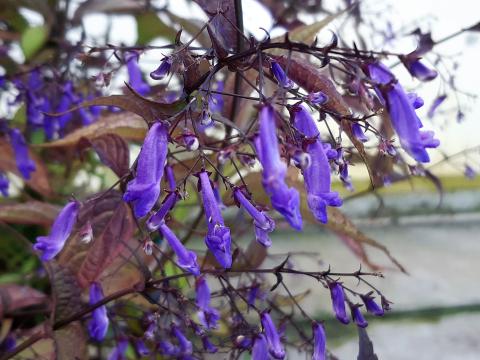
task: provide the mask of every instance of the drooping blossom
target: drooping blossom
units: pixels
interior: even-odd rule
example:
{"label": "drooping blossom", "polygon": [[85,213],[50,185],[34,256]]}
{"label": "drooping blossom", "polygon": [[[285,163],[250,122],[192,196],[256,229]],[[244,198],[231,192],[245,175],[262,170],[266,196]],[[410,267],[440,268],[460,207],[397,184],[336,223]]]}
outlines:
{"label": "drooping blossom", "polygon": [[275,224],[273,220],[264,212],[256,208],[245,195],[242,190],[238,187],[236,187],[233,192],[234,198],[238,205],[243,207],[249,214],[253,218],[254,222],[256,238],[257,241],[264,246],[267,247],[271,246],[271,241],[268,234],[274,230]]}
{"label": "drooping blossom", "polygon": [[43,236],[37,237],[36,242],[33,247],[36,250],[41,252],[41,258],[44,262],[53,259],[63,248],[66,241],[70,235],[74,225],[75,225],[80,205],[77,201],[71,201],[63,208],[53,223],[50,234],[47,236]]}
{"label": "drooping blossom", "polygon": [[192,133],[187,129],[186,129],[181,136],[184,145],[186,149],[190,151],[194,151],[198,149],[199,147],[199,141],[196,135]]}
{"label": "drooping blossom", "polygon": [[220,315],[218,311],[210,306],[210,301],[211,297],[210,292],[206,279],[204,277],[200,277],[196,279],[195,287],[196,289],[196,303],[199,309],[198,316],[201,323],[208,329],[216,329]]}
{"label": "drooping blossom", "polygon": [[202,336],[201,338],[203,347],[206,352],[209,353],[216,353],[218,350],[218,348],[212,343],[208,337],[209,336]]}
{"label": "drooping blossom", "polygon": [[312,325],[312,328],[314,340],[314,347],[313,349],[312,360],[325,360],[327,355],[326,350],[327,350],[326,345],[326,337],[325,330],[322,324],[315,321]]}
{"label": "drooping blossom", "polygon": [[150,354],[150,350],[148,349],[146,345],[142,339],[136,339],[135,342],[135,348],[138,354],[143,357],[144,356],[146,356]]}
{"label": "drooping blossom", "polygon": [[9,180],[8,179],[4,172],[0,171],[0,192],[4,197],[8,197]]}
{"label": "drooping blossom", "polygon": [[306,151],[310,157],[310,165],[302,171],[304,177],[307,194],[307,202],[310,209],[317,220],[325,224],[328,220],[327,211],[327,206],[335,206],[337,207],[342,205],[342,201],[337,192],[331,192],[331,185],[330,164],[326,153],[324,144],[321,141],[319,132],[315,122],[305,107],[301,105],[294,105],[290,110],[291,117],[296,129],[306,137]]}
{"label": "drooping blossom", "polygon": [[161,80],[169,74],[173,61],[174,60],[170,57],[164,57],[161,62],[158,68],[150,73],[150,77],[155,80]]}
{"label": "drooping blossom", "polygon": [[285,356],[285,350],[280,340],[280,336],[270,315],[268,312],[263,312],[261,315],[261,322],[264,330],[269,351],[270,355],[277,359],[283,359]]}
{"label": "drooping blossom", "polygon": [[167,164],[165,167],[166,177],[168,184],[169,190],[171,191],[175,191],[176,189],[176,184],[175,175],[172,166]]}
{"label": "drooping blossom", "polygon": [[128,340],[124,339],[121,339],[108,355],[108,360],[124,360],[125,358],[125,353],[128,347]]}
{"label": "drooping blossom", "polygon": [[206,218],[208,230],[205,239],[205,243],[222,267],[226,269],[230,268],[232,263],[231,248],[231,240],[230,229],[226,227],[213,191],[211,181],[210,183],[209,175],[204,169],[198,174],[199,178],[199,186]]}
{"label": "drooping blossom", "polygon": [[366,142],[368,141],[368,137],[365,134],[361,126],[357,123],[353,123],[351,126],[352,132],[355,137],[356,138],[360,141],[362,142]]}
{"label": "drooping blossom", "polygon": [[161,340],[158,344],[158,348],[160,352],[164,355],[171,356],[175,356],[179,355],[180,351],[179,347],[173,345],[170,341],[166,340]]}
{"label": "drooping blossom", "polygon": [[138,61],[139,57],[138,53],[134,52],[128,52],[126,56],[126,62],[127,70],[129,78],[129,83],[134,90],[140,94],[146,96],[150,91],[150,86],[143,80],[142,73],[138,65]]}
{"label": "drooping blossom", "polygon": [[415,93],[407,93],[407,96],[411,103],[414,108],[417,109],[421,108],[424,104],[424,102],[423,98],[422,98]]}
{"label": "drooping blossom", "polygon": [[256,137],[255,142],[256,151],[263,168],[262,177],[262,185],[269,196],[271,201],[272,207],[284,216],[284,217],[293,228],[300,231],[302,228],[302,218],[300,212],[300,199],[298,191],[293,188],[289,188],[285,182],[287,167],[280,157],[279,148],[276,129],[274,109],[270,105],[266,105],[261,108],[259,116],[260,125],[259,136]]}
{"label": "drooping blossom", "polygon": [[435,79],[438,75],[437,71],[426,66],[419,58],[415,56],[411,57],[407,56],[402,58],[403,63],[412,76],[416,78],[421,81],[426,82]]}
{"label": "drooping blossom", "polygon": [[57,113],[63,113],[58,118],[58,129],[63,135],[63,132],[68,123],[72,119],[73,113],[68,111],[73,105],[73,97],[74,99],[73,90],[73,86],[70,81],[63,84],[62,89],[62,94],[56,110]]}
{"label": "drooping blossom", "polygon": [[163,237],[165,238],[177,257],[177,264],[183,269],[195,275],[199,275],[200,273],[199,267],[197,263],[197,258],[196,253],[192,251],[185,248],[185,247],[177,237],[164,222],[159,226],[159,230]]}
{"label": "drooping blossom", "polygon": [[268,360],[269,358],[268,346],[264,334],[258,334],[258,335],[255,339],[254,344],[252,350],[252,360]]}
{"label": "drooping blossom", "polygon": [[[92,338],[97,341],[102,341],[105,337],[107,333],[109,324],[109,319],[107,313],[106,305],[103,305],[93,310],[92,315],[92,319],[88,325],[88,330],[91,337]],[[90,297],[89,301],[90,305],[94,305],[100,301],[104,298],[103,290],[100,284],[94,281],[90,286]]]}
{"label": "drooping blossom", "polygon": [[248,336],[243,335],[239,335],[235,338],[234,343],[234,345],[238,348],[243,349],[247,349],[251,347],[252,343],[252,338]]}
{"label": "drooping blossom", "polygon": [[439,96],[434,100],[434,101],[428,111],[427,115],[429,118],[433,118],[439,106],[446,100],[447,96],[448,95],[444,94]]}
{"label": "drooping blossom", "polygon": [[276,61],[272,61],[271,64],[271,69],[274,76],[278,82],[280,86],[286,89],[290,89],[294,87],[294,84],[292,80],[288,78],[283,69]]}
{"label": "drooping blossom", "polygon": [[383,316],[384,314],[384,309],[380,306],[374,301],[374,297],[372,296],[372,292],[366,294],[361,296],[362,301],[363,301],[368,312],[376,316]]}
{"label": "drooping blossom", "polygon": [[[467,178],[472,180],[473,179],[476,177],[476,173],[474,169],[471,166],[467,165],[465,167],[464,174]],[[0,174],[0,179],[1,179],[1,175]],[[1,184],[0,187],[1,189]],[[1,183],[1,180],[0,181]]]}
{"label": "drooping blossom", "polygon": [[173,335],[177,338],[180,348],[181,352],[183,355],[187,355],[192,354],[193,350],[193,346],[191,342],[187,339],[185,335],[177,325],[173,324],[172,325],[171,330]]}
{"label": "drooping blossom", "polygon": [[346,311],[345,298],[344,291],[342,285],[338,282],[334,281],[329,283],[330,292],[332,303],[333,309],[335,313],[336,317],[340,322],[347,325],[350,321]]}
{"label": "drooping blossom", "polygon": [[19,171],[22,175],[24,179],[29,180],[31,177],[31,173],[35,171],[36,167],[34,161],[30,157],[28,147],[26,141],[19,129],[12,129],[9,131],[10,141],[11,145],[13,149],[17,167]]}
{"label": "drooping blossom", "polygon": [[368,323],[364,317],[360,309],[361,307],[361,305],[357,304],[352,304],[351,307],[351,312],[353,321],[355,322],[358,327],[364,328],[368,326]]}
{"label": "drooping blossom", "polygon": [[416,160],[420,162],[429,162],[430,158],[426,150],[428,148],[435,148],[439,146],[439,141],[434,138],[433,132],[420,130],[423,126],[415,111],[414,107],[402,86],[401,86],[387,67],[380,63],[373,63],[368,66],[370,78],[383,86],[382,90],[382,94],[386,99],[391,120],[394,128],[399,137],[402,147]]}
{"label": "drooping blossom", "polygon": [[173,191],[168,193],[158,211],[156,212],[147,220],[146,225],[149,230],[152,231],[156,230],[161,224],[164,220],[165,217],[175,205],[180,198],[180,196],[177,191]]}
{"label": "drooping blossom", "polygon": [[222,210],[226,209],[226,205],[224,204],[221,196],[220,191],[218,186],[214,186],[213,190],[215,198],[217,202],[219,209]]}
{"label": "drooping blossom", "polygon": [[148,132],[138,158],[136,173],[136,177],[127,184],[127,188],[123,198],[127,202],[133,202],[135,216],[139,218],[145,216],[152,208],[158,199],[160,192],[160,184],[163,174],[168,148],[168,127],[159,121],[152,126]]}
{"label": "drooping blossom", "polygon": [[[222,94],[216,93],[211,93],[208,98],[208,108],[211,113],[222,113],[224,105],[224,102]],[[224,88],[224,82],[222,81],[217,81],[214,88],[217,92],[223,92]]]}
{"label": "drooping blossom", "polygon": [[328,97],[327,95],[320,91],[317,92],[309,93],[307,97],[308,100],[312,103],[316,105],[321,105],[327,102],[329,98]]}

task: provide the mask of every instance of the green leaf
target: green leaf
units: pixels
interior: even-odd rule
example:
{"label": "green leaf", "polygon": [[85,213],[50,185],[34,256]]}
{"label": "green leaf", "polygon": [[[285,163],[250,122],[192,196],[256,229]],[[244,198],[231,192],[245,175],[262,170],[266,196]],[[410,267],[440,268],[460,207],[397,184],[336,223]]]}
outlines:
{"label": "green leaf", "polygon": [[22,33],[21,40],[20,44],[23,52],[26,59],[27,60],[31,59],[44,45],[48,38],[48,31],[47,27],[43,26],[32,27],[28,28]]}
{"label": "green leaf", "polygon": [[167,39],[172,42],[175,40],[176,35],[176,31],[172,28],[168,26],[158,17],[156,13],[152,12],[147,12],[136,16],[137,28],[137,44],[144,45],[148,43],[152,40],[158,37],[163,37]]}

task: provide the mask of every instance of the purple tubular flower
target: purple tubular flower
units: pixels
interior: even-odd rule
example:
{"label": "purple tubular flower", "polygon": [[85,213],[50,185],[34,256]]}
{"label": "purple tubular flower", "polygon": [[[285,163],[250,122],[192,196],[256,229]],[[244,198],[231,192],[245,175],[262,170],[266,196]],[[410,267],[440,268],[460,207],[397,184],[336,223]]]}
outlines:
{"label": "purple tubular flower", "polygon": [[86,126],[89,125],[94,122],[94,120],[92,116],[85,108],[82,107],[77,110],[82,121],[82,125]]}
{"label": "purple tubular flower", "polygon": [[136,339],[135,342],[135,346],[136,350],[141,357],[146,356],[150,354],[150,351],[146,346],[143,340],[139,339]]}
{"label": "purple tubular flower", "polygon": [[197,257],[194,251],[187,250],[181,242],[166,224],[163,222],[159,227],[160,232],[167,241],[172,249],[175,253],[177,257],[177,264],[183,269],[197,276],[200,272],[199,267],[197,263]]}
{"label": "purple tubular flower", "polygon": [[170,192],[171,191],[175,191],[176,189],[176,182],[175,177],[172,166],[168,165],[167,164],[165,168],[166,176]]}
{"label": "purple tubular flower", "polygon": [[124,195],[124,201],[134,203],[134,213],[137,218],[145,216],[152,208],[158,199],[160,192],[160,184],[163,174],[168,148],[168,129],[164,124],[157,122],[149,130],[139,155],[136,173],[136,177],[127,184],[127,189]]}
{"label": "purple tubular flower", "polygon": [[5,174],[1,171],[0,172],[0,193],[5,197],[9,196],[8,195],[9,181]]}
{"label": "purple tubular flower", "polygon": [[208,227],[208,231],[205,240],[206,245],[213,254],[222,267],[226,269],[230,268],[232,264],[231,249],[231,240],[230,229],[224,225],[224,221],[212,188],[208,173],[203,169],[199,174],[199,186]]}
{"label": "purple tubular flower", "polygon": [[65,113],[58,118],[58,123],[60,130],[64,130],[67,124],[72,118],[72,112],[67,112],[72,106],[72,99],[74,98],[72,82],[68,82],[63,85],[63,95],[62,95],[56,111],[58,113]]}
{"label": "purple tubular flower", "polygon": [[285,350],[280,340],[280,336],[273,322],[273,321],[268,312],[263,312],[261,315],[261,322],[265,333],[270,355],[277,359],[283,359],[285,356]]}
{"label": "purple tubular flower", "polygon": [[384,314],[384,309],[380,306],[374,301],[374,297],[372,296],[372,292],[369,293],[361,296],[362,300],[363,301],[368,312],[376,316],[383,316]]}
{"label": "purple tubular flower", "polygon": [[314,347],[313,351],[312,360],[326,360],[326,337],[325,330],[322,324],[313,321],[312,328],[314,339]]}
{"label": "purple tubular flower", "polygon": [[[91,337],[97,341],[102,341],[105,337],[107,333],[109,324],[109,320],[107,314],[107,310],[105,304],[93,310],[92,319],[88,325],[88,329]],[[90,305],[94,305],[103,299],[104,297],[103,291],[101,286],[99,283],[93,282],[90,287]]]}
{"label": "purple tubular flower", "polygon": [[337,318],[340,322],[347,325],[350,321],[347,315],[346,310],[345,301],[345,297],[343,288],[341,284],[337,282],[330,282],[329,285],[332,302],[333,308]]}
{"label": "purple tubular flower", "polygon": [[166,57],[164,58],[163,58],[158,68],[150,73],[150,77],[155,80],[161,80],[170,73],[170,70],[173,62],[171,57]]}
{"label": "purple tubular flower", "polygon": [[128,341],[125,339],[123,339],[118,342],[116,348],[115,346],[108,356],[108,360],[121,360],[125,359],[125,353],[128,347]]}
{"label": "purple tubular flower", "polygon": [[220,317],[218,310],[215,309],[210,306],[210,290],[206,281],[204,277],[199,277],[196,281],[196,303],[200,310],[198,313],[199,318],[203,326],[209,329],[216,329],[218,321]]}
{"label": "purple tubular flower", "polygon": [[272,207],[284,216],[284,217],[293,228],[300,231],[302,228],[302,218],[300,212],[300,199],[298,191],[293,188],[288,188],[285,181],[287,166],[280,158],[279,147],[276,131],[275,116],[274,109],[269,105],[264,105],[260,111],[260,130],[259,135],[255,140],[256,151],[263,168],[262,177],[262,183],[265,190],[270,197]]}
{"label": "purple tubular flower", "polygon": [[357,123],[353,123],[351,126],[353,134],[358,140],[362,142],[366,142],[368,141],[368,137],[365,134],[361,126]]}
{"label": "purple tubular flower", "polygon": [[226,209],[226,205],[223,203],[222,199],[218,186],[214,186],[213,191],[214,191],[214,195],[220,210],[222,210]]}
{"label": "purple tubular flower", "polygon": [[307,202],[310,209],[317,220],[323,223],[327,223],[328,219],[327,212],[327,205],[337,207],[342,205],[342,201],[337,192],[332,192],[331,187],[330,164],[326,153],[325,148],[320,139],[320,134],[313,119],[303,105],[295,105],[290,110],[293,122],[296,128],[305,136],[313,140],[311,141],[307,140],[306,150],[310,157],[311,162],[310,166],[303,170],[303,174],[307,193]]}
{"label": "purple tubular flower", "polygon": [[209,353],[216,353],[218,350],[218,348],[211,342],[207,336],[202,336],[201,341],[202,339],[202,344],[205,351]]}
{"label": "purple tubular flower", "polygon": [[22,175],[24,179],[29,180],[31,176],[31,173],[35,171],[36,167],[34,161],[30,158],[27,144],[21,132],[17,129],[11,129],[9,132],[11,145],[14,151],[15,158],[18,169]]}
{"label": "purple tubular flower", "polygon": [[422,98],[415,93],[408,93],[407,96],[409,99],[414,109],[418,109],[422,107],[424,105],[424,101],[423,98]]}
{"label": "purple tubular flower", "polygon": [[433,118],[438,107],[446,100],[447,96],[447,95],[444,94],[437,97],[432,104],[429,110],[428,111],[427,115],[429,118]]}
{"label": "purple tubular flower", "polygon": [[[224,105],[223,95],[216,93],[211,93],[208,99],[208,107],[210,112],[213,113],[221,113],[223,109]],[[224,82],[222,81],[217,81],[215,90],[219,92],[223,92],[224,88]]]}
{"label": "purple tubular flower", "polygon": [[146,224],[147,228],[151,231],[158,229],[167,214],[176,204],[180,197],[177,191],[173,191],[168,194],[165,198],[159,210],[152,215],[147,221]]}
{"label": "purple tubular flower", "polygon": [[180,353],[180,349],[167,340],[161,340],[158,345],[158,347],[160,351],[163,355],[172,356],[176,356]]}
{"label": "purple tubular flower", "polygon": [[368,326],[368,323],[364,317],[360,309],[361,305],[357,304],[353,304],[355,305],[351,305],[351,311],[352,317],[354,321],[358,327],[364,328]]}
{"label": "purple tubular flower", "polygon": [[190,151],[194,151],[198,149],[199,147],[199,141],[197,137],[192,133],[187,130],[182,134],[183,142],[186,149]]}
{"label": "purple tubular flower", "polygon": [[129,77],[129,82],[132,88],[137,92],[142,95],[147,95],[150,91],[150,86],[144,81],[142,77],[142,73],[138,65],[138,61],[139,55],[134,52],[129,52],[126,57],[126,61],[127,69]]}
{"label": "purple tubular flower", "polygon": [[[472,180],[476,177],[476,173],[474,169],[471,166],[467,165],[465,167],[464,173],[465,177],[471,180]],[[1,188],[1,174],[0,176],[0,190]],[[7,186],[8,188],[8,184],[7,182]]]}
{"label": "purple tubular flower", "polygon": [[254,220],[256,239],[259,243],[266,247],[271,246],[271,241],[268,234],[274,230],[275,224],[273,220],[266,214],[262,211],[258,210],[246,197],[240,188],[236,187],[233,193],[236,202],[244,208]]}
{"label": "purple tubular flower", "polygon": [[307,97],[308,100],[312,103],[317,105],[321,105],[327,102],[328,100],[328,96],[322,92],[320,91],[318,92],[310,93]]}
{"label": "purple tubular flower", "polygon": [[252,353],[252,360],[268,360],[269,356],[267,342],[264,335],[263,334],[259,334],[256,338],[253,346]]}
{"label": "purple tubular flower", "polygon": [[402,146],[414,159],[420,162],[428,162],[431,160],[425,148],[435,148],[439,146],[439,141],[433,138],[433,133],[429,132],[421,131],[422,124],[415,111],[408,96],[401,85],[395,79],[393,75],[387,67],[380,63],[369,64],[369,72],[371,79],[385,86],[384,95],[386,98],[393,127],[398,135]]}
{"label": "purple tubular flower", "polygon": [[280,86],[287,89],[290,89],[294,87],[294,83],[287,77],[284,71],[280,65],[276,62],[272,61],[271,65],[271,69],[274,76],[277,80]]}
{"label": "purple tubular flower", "polygon": [[42,252],[41,258],[44,262],[53,259],[62,249],[66,241],[70,235],[76,220],[79,208],[79,203],[75,201],[71,201],[63,208],[55,220],[48,236],[43,236],[37,237],[36,242],[33,247],[36,250]]}
{"label": "purple tubular flower", "polygon": [[437,71],[429,68],[422,63],[419,58],[411,60],[406,60],[403,62],[405,66],[412,76],[416,78],[421,81],[426,82],[435,79],[438,75]]}
{"label": "purple tubular flower", "polygon": [[192,354],[193,350],[193,346],[192,344],[185,336],[178,326],[174,324],[172,324],[172,332],[173,334],[177,339],[178,340],[181,352],[185,355]]}

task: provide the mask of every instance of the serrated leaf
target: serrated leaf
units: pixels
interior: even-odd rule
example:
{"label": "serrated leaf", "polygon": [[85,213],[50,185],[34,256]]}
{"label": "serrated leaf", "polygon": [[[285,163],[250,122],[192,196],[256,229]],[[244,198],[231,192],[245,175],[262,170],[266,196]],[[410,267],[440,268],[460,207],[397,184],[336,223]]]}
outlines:
{"label": "serrated leaf", "polygon": [[45,26],[28,27],[21,35],[20,45],[26,59],[27,60],[31,59],[44,45],[48,38],[48,28]]}
{"label": "serrated leaf", "polygon": [[123,250],[127,241],[133,236],[134,228],[134,223],[130,208],[122,200],[118,206],[106,227],[100,237],[95,239],[86,256],[82,264],[78,273],[79,283],[84,287],[98,278],[101,274],[115,259]]}
{"label": "serrated leaf", "polygon": [[17,203],[0,205],[0,220],[7,223],[24,224],[32,224],[46,226],[51,225],[60,210],[59,207],[51,204],[38,201],[29,201],[24,203]]}
{"label": "serrated leaf", "polygon": [[137,26],[137,43],[141,45],[145,45],[155,38],[160,37],[165,38],[171,42],[174,42],[177,32],[173,29],[165,24],[158,16],[155,12],[148,12],[139,14],[135,17]]}
{"label": "serrated leaf", "polygon": [[[30,188],[47,197],[51,195],[52,191],[48,179],[47,171],[42,161],[34,154],[29,149],[29,157],[35,162],[36,170],[31,175],[30,180],[26,180],[25,182]],[[22,178],[15,161],[14,153],[9,143],[4,139],[0,138],[0,170],[11,172]]]}
{"label": "serrated leaf", "polygon": [[128,144],[119,135],[108,133],[94,138],[90,141],[86,140],[91,145],[98,155],[102,163],[106,165],[120,178],[128,172],[129,168],[129,151]]}

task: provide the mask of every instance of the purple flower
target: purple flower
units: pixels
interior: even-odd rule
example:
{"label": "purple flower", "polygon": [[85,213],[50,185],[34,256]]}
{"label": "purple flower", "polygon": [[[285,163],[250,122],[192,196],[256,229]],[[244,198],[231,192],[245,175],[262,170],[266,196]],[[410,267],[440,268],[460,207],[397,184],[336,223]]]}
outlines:
{"label": "purple flower", "polygon": [[201,341],[202,339],[202,344],[205,351],[209,353],[216,353],[218,350],[218,348],[211,342],[207,336],[202,336]]}
{"label": "purple flower", "polygon": [[161,340],[158,345],[158,347],[160,351],[163,355],[172,356],[176,356],[180,353],[180,349],[176,346],[171,343],[170,341],[166,340]]}
{"label": "purple flower", "polygon": [[173,191],[168,193],[163,202],[159,210],[152,215],[147,221],[146,224],[147,228],[151,231],[158,229],[167,214],[176,204],[180,197],[177,191]]}
{"label": "purple flower", "polygon": [[439,146],[439,141],[433,138],[433,133],[420,130],[423,126],[415,111],[409,98],[402,87],[394,77],[390,70],[381,63],[369,64],[369,72],[372,79],[383,86],[383,94],[387,101],[389,111],[393,127],[398,135],[402,146],[414,159],[420,162],[428,162],[431,160],[425,148],[434,148]]}
{"label": "purple flower", "polygon": [[362,142],[366,142],[368,141],[368,137],[365,134],[361,126],[357,123],[353,123],[351,126],[353,134],[358,140]]}
{"label": "purple flower", "polygon": [[195,252],[186,249],[182,243],[163,221],[159,228],[161,234],[167,241],[177,257],[177,264],[183,269],[195,275],[199,275],[200,271],[197,262],[197,257]]}
{"label": "purple flower", "polygon": [[73,91],[73,87],[71,82],[66,82],[63,86],[62,93],[63,91],[62,97],[61,95],[60,101],[56,110],[57,113],[66,113],[58,117],[58,125],[60,130],[64,130],[67,124],[72,118],[72,112],[66,112],[72,107],[72,103],[74,96]]}
{"label": "purple flower", "polygon": [[263,334],[258,334],[258,335],[255,340],[252,350],[252,360],[268,360],[269,356],[267,344],[265,337]]}
{"label": "purple flower", "polygon": [[280,336],[277,330],[269,313],[264,311],[261,315],[261,322],[266,336],[267,344],[268,342],[269,353],[276,359],[283,359],[285,356],[285,350],[280,340]]}
{"label": "purple flower", "polygon": [[108,356],[108,360],[121,360],[125,359],[125,353],[128,347],[128,341],[125,339],[121,339],[117,344],[117,346],[112,349]]}
{"label": "purple flower", "polygon": [[414,108],[417,109],[421,108],[424,104],[424,100],[415,93],[408,93],[407,96],[411,103]]}
{"label": "purple flower", "polygon": [[[465,166],[464,174],[467,178],[472,180],[476,177],[476,173],[474,169],[468,165]],[[0,184],[1,182],[1,174],[0,176]],[[8,187],[8,182],[7,185]],[[1,184],[0,187],[1,189]]]}
{"label": "purple flower", "polygon": [[198,149],[199,147],[199,142],[198,138],[194,134],[187,130],[180,136],[182,137],[185,148],[190,151],[194,151]]}
{"label": "purple flower", "polygon": [[421,81],[426,82],[435,79],[438,75],[437,71],[429,68],[422,63],[419,58],[402,58],[403,63],[412,76],[416,78]]}
{"label": "purple flower", "polygon": [[217,202],[219,209],[222,210],[226,209],[226,205],[223,203],[220,192],[218,186],[214,186],[213,190],[215,198]]}
{"label": "purple flower", "polygon": [[313,321],[312,328],[314,339],[314,347],[313,351],[312,360],[326,360],[326,337],[325,330],[322,324]]}
{"label": "purple flower", "polygon": [[327,102],[328,100],[328,96],[322,92],[320,91],[318,92],[310,93],[307,97],[308,100],[312,103],[317,105],[321,105]]}
{"label": "purple flower", "polygon": [[384,309],[377,304],[374,300],[374,298],[371,294],[373,293],[371,292],[365,295],[361,295],[362,300],[364,303],[367,310],[367,311],[376,316],[383,316],[384,314]]}
{"label": "purple flower", "polygon": [[428,111],[427,115],[429,118],[433,118],[438,107],[446,100],[447,96],[448,95],[444,94],[437,97],[432,104],[429,110]]}
{"label": "purple flower", "polygon": [[1,170],[0,172],[0,193],[5,197],[9,196],[8,195],[9,181],[6,175]]}
{"label": "purple flower", "polygon": [[10,334],[5,337],[1,343],[0,341],[0,353],[3,354],[7,353],[14,349],[16,345],[16,339]]}
{"label": "purple flower", "polygon": [[167,164],[165,168],[166,176],[170,192],[171,191],[175,191],[176,189],[176,182],[175,177],[172,166]]}
{"label": "purple flower", "polygon": [[41,258],[44,262],[53,259],[62,249],[66,241],[70,235],[76,220],[79,208],[79,203],[75,201],[71,201],[63,208],[53,223],[50,234],[47,236],[43,236],[37,237],[36,242],[33,247],[36,250],[42,252]]}
{"label": "purple flower", "polygon": [[18,169],[24,178],[24,179],[29,180],[31,176],[31,173],[35,171],[36,167],[34,161],[30,158],[27,144],[21,132],[17,129],[11,129],[9,132],[10,140],[14,153],[17,166]]}
{"label": "purple flower", "polygon": [[302,220],[300,212],[300,199],[298,191],[293,188],[288,188],[285,181],[287,167],[280,157],[278,141],[276,133],[275,115],[274,110],[270,105],[264,105],[260,111],[260,128],[259,135],[255,140],[256,151],[263,168],[262,177],[262,183],[265,190],[270,197],[272,207],[282,214],[293,228],[300,231],[302,228]]}
{"label": "purple flower", "polygon": [[293,162],[296,167],[303,170],[304,169],[308,168],[311,164],[311,158],[309,154],[305,152],[301,151],[296,151],[292,157]]}
{"label": "purple flower", "polygon": [[354,321],[358,327],[364,328],[368,326],[368,322],[365,319],[361,311],[360,310],[361,305],[357,304],[352,304],[351,307],[351,311],[352,317]]}
{"label": "purple flower", "polygon": [[[107,314],[107,310],[105,304],[93,310],[92,319],[88,324],[88,328],[90,336],[97,341],[102,341],[105,337],[107,333],[109,324],[109,320]],[[99,283],[93,282],[90,287],[90,305],[94,305],[103,299],[104,297],[103,291],[101,286]]]}
{"label": "purple flower", "polygon": [[86,126],[89,125],[94,122],[94,120],[92,116],[85,108],[82,107],[77,110],[82,121],[82,125]]}
{"label": "purple flower", "polygon": [[132,88],[137,92],[142,95],[147,95],[150,91],[150,86],[143,80],[142,73],[138,65],[138,61],[139,55],[135,52],[129,52],[126,57],[126,61],[127,69],[129,77],[129,82]]}
{"label": "purple flower", "polygon": [[226,227],[213,191],[211,181],[210,183],[209,174],[203,169],[199,174],[199,183],[198,185],[200,190],[208,228],[207,234],[205,238],[205,243],[222,267],[226,269],[230,268],[232,264],[231,249],[231,240],[230,229]]}
{"label": "purple flower", "polygon": [[173,61],[171,57],[164,57],[161,62],[158,68],[150,73],[150,77],[155,80],[161,80],[170,73],[171,66]]}
{"label": "purple flower", "polygon": [[327,206],[342,206],[342,201],[337,192],[332,192],[331,187],[330,164],[326,153],[325,148],[320,139],[320,134],[313,119],[303,105],[295,105],[290,110],[293,122],[296,128],[306,137],[306,150],[310,157],[311,165],[302,171],[304,177],[307,194],[307,202],[310,209],[317,220],[323,223],[327,223],[328,219],[327,212]]}
{"label": "purple flower", "polygon": [[200,310],[198,313],[199,318],[202,325],[209,329],[216,329],[218,321],[220,317],[218,310],[215,309],[210,306],[210,290],[206,281],[204,277],[199,277],[196,281],[196,303]]}
{"label": "purple flower", "polygon": [[275,224],[273,220],[267,214],[262,211],[258,210],[246,197],[240,188],[236,187],[233,192],[233,195],[235,200],[239,206],[241,205],[249,214],[253,218],[254,222],[256,238],[257,241],[264,246],[267,247],[271,246],[271,241],[268,234],[274,230]]}
{"label": "purple flower", "polygon": [[136,339],[135,342],[135,347],[138,354],[143,357],[144,356],[146,356],[150,354],[150,351],[146,346],[143,340],[139,339]]}
{"label": "purple flower", "polygon": [[138,158],[136,173],[136,177],[127,184],[127,189],[123,197],[125,201],[134,203],[134,208],[135,216],[139,218],[145,216],[152,208],[158,199],[160,191],[160,183],[162,178],[168,150],[168,129],[164,124],[157,122],[152,126],[148,132]]}
{"label": "purple flower", "polygon": [[349,319],[346,312],[345,299],[344,291],[342,285],[337,282],[330,282],[329,285],[333,309],[335,313],[337,318],[340,322],[344,324],[348,324],[350,320]]}
{"label": "purple flower", "polygon": [[271,63],[271,69],[274,76],[277,80],[280,86],[287,89],[290,89],[294,87],[294,83],[287,77],[283,69],[277,62],[273,61]]}
{"label": "purple flower", "polygon": [[247,302],[250,307],[254,307],[256,299],[257,299],[258,295],[258,293],[260,289],[259,285],[255,284],[256,285],[252,286],[248,294]]}
{"label": "purple flower", "polygon": [[[208,98],[208,107],[210,112],[213,113],[222,113],[222,112],[224,105],[223,95],[216,93],[212,93]],[[222,81],[217,81],[216,84],[215,90],[219,92],[223,92],[224,88],[224,82]]]}
{"label": "purple flower", "polygon": [[193,350],[193,346],[192,344],[185,336],[178,326],[174,324],[172,324],[172,332],[173,334],[177,339],[179,343],[180,349],[183,355],[185,355],[192,354]]}

